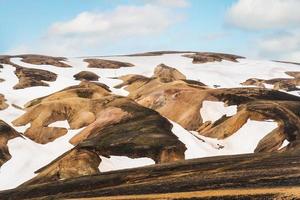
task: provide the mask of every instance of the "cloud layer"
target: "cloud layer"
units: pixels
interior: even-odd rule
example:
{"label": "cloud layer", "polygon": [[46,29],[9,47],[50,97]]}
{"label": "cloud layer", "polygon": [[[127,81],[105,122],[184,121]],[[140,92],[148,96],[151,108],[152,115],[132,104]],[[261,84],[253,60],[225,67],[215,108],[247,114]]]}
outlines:
{"label": "cloud layer", "polygon": [[226,19],[228,23],[235,27],[244,31],[248,31],[254,33],[256,33],[258,38],[255,39],[254,43],[256,43],[254,51],[257,51],[257,55],[273,59],[278,59],[294,61],[300,61],[300,11],[299,13],[300,4],[300,0],[240,0],[233,4],[232,6],[228,11]]}
{"label": "cloud layer", "polygon": [[97,49],[99,53],[103,53],[103,49],[107,49],[109,45],[123,45],[123,43],[131,43],[133,47],[136,43],[141,46],[144,40],[150,37],[154,39],[168,30],[173,25],[182,20],[182,16],[181,13],[177,11],[189,5],[186,0],[157,0],[141,5],[134,5],[118,6],[111,10],[98,12],[94,11],[87,11],[80,13],[72,19],[65,21],[56,22],[51,25],[45,35],[33,44],[24,44],[14,48],[14,50],[10,53],[36,52],[39,53],[69,55],[80,55],[97,54]]}
{"label": "cloud layer", "polygon": [[235,26],[240,28],[251,29],[264,29],[283,28],[299,26],[300,22],[300,14],[299,10],[300,6],[300,0],[240,0],[230,8],[227,16],[230,23]]}

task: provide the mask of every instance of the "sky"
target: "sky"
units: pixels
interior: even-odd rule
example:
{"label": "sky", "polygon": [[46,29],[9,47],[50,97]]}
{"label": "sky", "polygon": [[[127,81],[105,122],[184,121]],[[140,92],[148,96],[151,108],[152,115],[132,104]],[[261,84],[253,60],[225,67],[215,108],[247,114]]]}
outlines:
{"label": "sky", "polygon": [[248,57],[293,61],[300,61],[300,0],[47,0],[0,0],[0,54],[38,53],[42,54],[68,56],[110,55],[162,50],[182,50],[205,51],[232,53]]}

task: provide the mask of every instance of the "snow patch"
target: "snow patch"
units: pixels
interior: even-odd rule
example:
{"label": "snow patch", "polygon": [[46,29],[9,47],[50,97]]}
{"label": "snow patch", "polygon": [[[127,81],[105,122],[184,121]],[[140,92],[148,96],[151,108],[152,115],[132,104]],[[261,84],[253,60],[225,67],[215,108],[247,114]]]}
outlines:
{"label": "snow patch", "polygon": [[219,119],[224,115],[231,116],[237,113],[237,106],[229,106],[225,107],[223,102],[205,101],[203,101],[202,108],[200,109],[200,113],[203,120],[203,122],[210,121],[213,123],[214,122]]}
{"label": "snow patch", "polygon": [[280,148],[279,149],[279,150],[285,148],[290,142],[289,141],[285,139],[282,144]]}
{"label": "snow patch", "polygon": [[155,164],[155,162],[151,159],[146,157],[138,158],[130,158],[126,156],[110,156],[110,158],[104,157],[105,156],[100,156],[101,160],[102,160],[99,166],[99,168],[100,172],[104,172],[117,170],[133,168],[145,166]]}

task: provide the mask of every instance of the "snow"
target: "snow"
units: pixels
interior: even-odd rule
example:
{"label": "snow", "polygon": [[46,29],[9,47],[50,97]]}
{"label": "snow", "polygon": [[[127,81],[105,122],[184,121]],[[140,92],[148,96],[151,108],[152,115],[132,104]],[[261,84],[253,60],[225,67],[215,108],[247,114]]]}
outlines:
{"label": "snow", "polygon": [[[269,121],[258,121],[248,120],[244,126],[240,128],[237,132],[230,136],[222,140],[207,137],[199,135],[197,132],[192,131],[188,131],[176,123],[171,121],[173,125],[172,131],[179,139],[183,143],[184,143],[187,149],[185,153],[185,159],[199,158],[220,155],[230,155],[248,153],[253,153],[259,141],[266,135],[270,132],[277,127],[277,123]],[[223,148],[219,147],[223,146]]]}
{"label": "snow", "polygon": [[237,113],[237,106],[229,106],[225,107],[223,102],[205,101],[203,101],[202,106],[201,110],[200,108],[200,113],[203,120],[203,122],[210,121],[213,123],[214,122],[219,119],[224,115],[231,116]]}
{"label": "snow", "polygon": [[152,76],[154,69],[158,64],[163,63],[177,69],[184,74],[185,74],[188,79],[198,80],[212,87],[215,85],[219,85],[224,88],[229,87],[246,87],[239,83],[241,83],[250,78],[270,79],[275,78],[292,78],[284,73],[287,71],[298,71],[300,66],[289,64],[281,63],[265,60],[242,59],[238,59],[239,62],[222,61],[220,62],[211,62],[199,64],[193,64],[191,58],[180,56],[183,54],[166,54],[159,56],[119,56],[102,58],[132,63],[136,67],[116,69],[114,73],[117,75],[136,74],[147,76]]}
{"label": "snow", "polygon": [[279,150],[284,148],[285,147],[289,144],[289,141],[285,139],[282,144],[280,148],[279,146]]}
{"label": "snow", "polygon": [[[230,87],[248,87],[239,84],[250,78],[259,78],[263,79],[280,78],[291,78],[283,72],[290,71],[299,71],[299,66],[262,60],[240,59],[238,63],[226,61],[200,64],[193,64],[191,58],[182,57],[181,54],[167,54],[160,56],[132,56],[98,57],[104,59],[108,59],[132,63],[134,67],[115,69],[107,69],[87,68],[88,63],[82,61],[85,58],[69,58],[65,63],[70,64],[73,68],[63,68],[47,65],[34,65],[22,62],[20,58],[14,58],[10,61],[25,67],[49,70],[59,75],[55,82],[48,82],[51,87],[34,87],[17,90],[12,89],[18,80],[14,73],[14,67],[6,64],[2,70],[1,68],[0,77],[6,80],[0,84],[0,93],[4,94],[10,107],[0,112],[0,119],[2,119],[11,125],[12,121],[20,116],[25,112],[11,106],[11,104],[15,104],[21,107],[30,100],[56,92],[69,86],[79,84],[79,81],[74,80],[73,75],[83,71],[92,71],[100,76],[99,82],[106,84],[116,94],[125,96],[129,93],[122,88],[118,89],[113,87],[123,81],[112,78],[130,74],[138,74],[146,76],[152,76],[155,67],[162,63],[174,67],[184,74],[189,79],[200,81],[210,86],[219,85],[223,88]],[[68,141],[81,130],[68,130],[67,134],[59,138],[54,141],[44,145],[36,143],[27,138],[16,138],[9,141],[8,146],[12,158],[1,167],[0,172],[0,190],[13,188],[30,179],[34,176],[34,171],[44,166],[65,152],[73,147]],[[176,123],[172,121],[174,134],[184,143],[187,148],[185,155],[186,159],[220,155],[247,153],[253,152],[259,140],[272,130],[278,126],[275,122],[261,122],[249,120],[241,129],[231,136],[223,140],[208,138],[186,130]],[[120,169],[137,167],[154,164],[153,160],[149,158],[140,158],[134,159],[123,156],[112,156],[108,158],[101,156],[102,161],[99,167],[101,172]],[[204,121],[214,121],[218,119],[223,115],[232,115],[236,113],[236,106],[224,107],[223,102],[218,102],[204,101],[200,112]],[[70,128],[66,121],[60,121],[49,125]],[[21,127],[13,127],[17,130],[23,133],[29,125]],[[295,91],[290,93],[299,96],[299,92]],[[286,140],[282,146],[288,144]],[[219,149],[221,144],[225,148]]]}
{"label": "snow", "polygon": [[186,147],[187,149],[185,152],[185,159],[190,159],[204,157],[208,156],[213,155],[218,152],[217,151],[217,150],[213,148],[208,144],[195,136],[190,132],[185,129],[178,124],[172,121],[170,121],[173,125],[172,131],[178,138]]}
{"label": "snow", "polygon": [[0,169],[0,186],[0,190],[11,189],[32,178],[35,176],[34,171],[35,171],[46,165],[59,156],[74,147],[67,141],[77,134],[79,130],[69,130],[68,134],[57,139],[53,142],[44,145],[36,143],[31,140],[27,138],[24,139],[19,137],[8,141],[8,146],[9,150],[12,157],[9,161],[4,164]]}
{"label": "snow", "polygon": [[113,171],[115,170],[126,169],[140,167],[148,165],[156,164],[155,163],[152,159],[146,157],[140,158],[131,158],[124,156],[110,156],[110,158],[100,156],[101,160],[102,160],[99,166],[100,173],[101,172]]}
{"label": "snow", "polygon": [[225,147],[219,149],[219,151],[218,155],[229,155],[249,153],[253,153],[256,147],[260,140],[274,129],[278,127],[277,123],[273,121],[256,121],[248,119],[248,121],[236,132],[230,136],[224,139],[220,140],[203,136],[197,134],[197,138],[198,137],[216,148],[220,146],[220,145]]}

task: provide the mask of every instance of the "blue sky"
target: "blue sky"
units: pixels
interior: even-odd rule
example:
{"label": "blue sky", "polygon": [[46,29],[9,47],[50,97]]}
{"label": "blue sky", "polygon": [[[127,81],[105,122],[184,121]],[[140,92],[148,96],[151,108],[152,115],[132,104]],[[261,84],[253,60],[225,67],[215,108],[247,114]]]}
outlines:
{"label": "blue sky", "polygon": [[[294,8],[300,5],[298,0],[241,0],[111,0],[24,0],[0,0],[0,53],[32,53],[61,54],[66,56],[123,54],[136,52],[156,50],[187,50],[210,51],[233,53],[251,57],[264,57],[274,59],[282,59],[297,60],[300,51],[299,26],[300,16]],[[283,45],[286,49],[281,48]]]}

